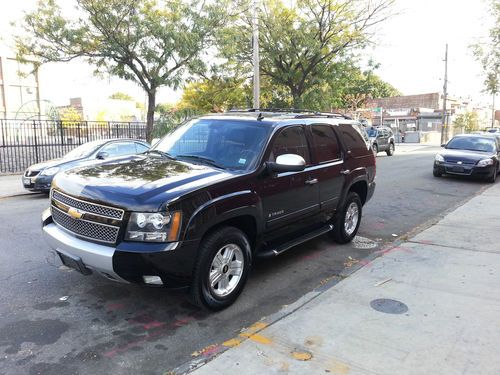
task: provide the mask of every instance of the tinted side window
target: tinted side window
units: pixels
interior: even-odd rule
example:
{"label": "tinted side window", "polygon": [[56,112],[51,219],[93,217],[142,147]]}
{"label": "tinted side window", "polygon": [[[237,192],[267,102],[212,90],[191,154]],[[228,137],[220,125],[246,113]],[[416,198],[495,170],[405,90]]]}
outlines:
{"label": "tinted side window", "polygon": [[339,129],[342,135],[342,139],[347,149],[351,151],[355,154],[366,152],[367,148],[367,145],[361,135],[352,125],[348,124],[340,124]]}
{"label": "tinted side window", "polygon": [[365,127],[361,125],[357,124],[353,124],[354,129],[360,134],[367,144],[368,142],[369,144],[369,138],[368,133]]}
{"label": "tinted side window", "polygon": [[101,151],[108,153],[110,157],[126,155],[131,154],[135,154],[136,152],[135,144],[131,142],[115,142],[105,146]]}
{"label": "tinted side window", "polygon": [[141,153],[147,151],[149,148],[148,147],[144,145],[139,143],[135,143],[136,151],[137,153]]}
{"label": "tinted side window", "polygon": [[293,127],[287,128],[280,132],[274,141],[269,159],[271,161],[275,161],[278,156],[285,154],[296,154],[302,156],[308,166],[310,163],[310,155],[303,127],[295,126]]}
{"label": "tinted side window", "polygon": [[319,163],[327,161],[335,160],[340,158],[340,151],[338,141],[334,132],[331,126],[327,125],[312,125],[311,129],[313,137],[314,149],[318,159]]}

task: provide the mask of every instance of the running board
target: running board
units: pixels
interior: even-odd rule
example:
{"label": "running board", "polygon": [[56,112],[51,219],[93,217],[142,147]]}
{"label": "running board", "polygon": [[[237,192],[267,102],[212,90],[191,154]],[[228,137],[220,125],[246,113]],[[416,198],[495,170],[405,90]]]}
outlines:
{"label": "running board", "polygon": [[255,255],[259,258],[270,258],[275,257],[295,246],[310,240],[323,234],[327,233],[333,229],[333,225],[330,224],[292,240],[285,243],[273,249],[262,251]]}

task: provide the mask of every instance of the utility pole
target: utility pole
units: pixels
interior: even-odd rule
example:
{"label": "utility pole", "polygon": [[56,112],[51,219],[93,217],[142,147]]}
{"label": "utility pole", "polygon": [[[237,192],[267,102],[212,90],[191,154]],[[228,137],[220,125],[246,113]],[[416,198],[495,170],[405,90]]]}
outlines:
{"label": "utility pole", "polygon": [[495,91],[492,95],[492,121],[491,126],[492,128],[495,127],[495,98],[496,94]]}
{"label": "utility pole", "polygon": [[260,108],[260,68],[259,45],[258,10],[258,0],[253,0],[253,14],[252,27],[253,31],[252,35],[253,43],[253,108]]}
{"label": "utility pole", "polygon": [[[447,85],[448,81],[447,77],[448,61],[448,44],[446,44],[445,55],[445,60],[444,58],[445,66],[444,80],[443,89],[443,110],[442,119],[441,140],[441,144],[445,143],[448,137],[447,116],[446,107],[447,109]],[[446,135],[445,133],[446,130]]]}

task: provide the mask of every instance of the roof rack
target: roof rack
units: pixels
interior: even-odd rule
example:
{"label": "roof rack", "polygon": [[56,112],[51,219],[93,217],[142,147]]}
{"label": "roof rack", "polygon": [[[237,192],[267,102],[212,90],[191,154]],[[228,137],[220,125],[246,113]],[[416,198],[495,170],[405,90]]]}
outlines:
{"label": "roof rack", "polygon": [[244,109],[232,109],[227,112],[259,112],[290,113],[315,113],[315,111],[306,109],[283,108],[282,108],[248,108]]}
{"label": "roof rack", "polygon": [[313,117],[334,118],[340,118],[347,119],[351,120],[352,118],[346,115],[339,113],[335,113],[321,112],[310,110],[305,109],[283,108],[250,108],[246,109],[232,109],[227,112],[230,113],[242,112],[249,113],[259,113],[258,119],[262,119],[265,117],[262,113],[282,113],[297,114],[294,118],[309,118]]}

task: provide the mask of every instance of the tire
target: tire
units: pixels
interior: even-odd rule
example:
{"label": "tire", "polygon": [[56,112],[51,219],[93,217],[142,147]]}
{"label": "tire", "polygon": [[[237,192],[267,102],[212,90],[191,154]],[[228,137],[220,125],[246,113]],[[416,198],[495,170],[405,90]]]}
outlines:
{"label": "tire", "polygon": [[389,144],[389,148],[386,150],[386,154],[389,156],[392,156],[394,154],[395,148],[393,143],[392,142]]}
{"label": "tire", "polygon": [[379,151],[378,146],[377,144],[373,144],[372,147],[373,152],[375,156],[376,157]]}
{"label": "tire", "polygon": [[442,175],[438,170],[434,168],[433,171],[433,176],[436,177],[441,177]]}
{"label": "tire", "polygon": [[[337,214],[334,219],[334,229],[330,232],[335,242],[342,244],[350,242],[355,237],[360,225],[362,214],[362,205],[361,200],[358,194],[354,192],[349,192],[346,199],[345,203],[342,208]],[[356,222],[351,221],[355,218],[349,216],[354,213],[351,209],[357,210]]]}
{"label": "tire", "polygon": [[[202,240],[194,270],[192,283],[190,292],[192,301],[195,305],[208,310],[217,311],[228,307],[235,301],[243,289],[251,266],[251,250],[249,242],[245,234],[239,229],[232,227],[223,227],[211,233]],[[210,282],[211,275],[218,278],[217,282]]]}
{"label": "tire", "polygon": [[496,181],[496,180],[498,173],[498,168],[496,168],[496,171],[486,180],[490,183],[495,183]]}

